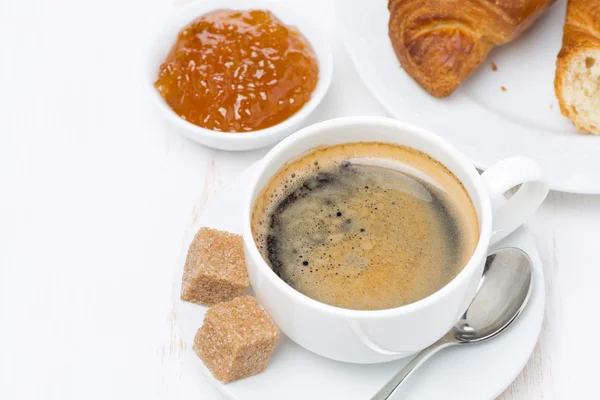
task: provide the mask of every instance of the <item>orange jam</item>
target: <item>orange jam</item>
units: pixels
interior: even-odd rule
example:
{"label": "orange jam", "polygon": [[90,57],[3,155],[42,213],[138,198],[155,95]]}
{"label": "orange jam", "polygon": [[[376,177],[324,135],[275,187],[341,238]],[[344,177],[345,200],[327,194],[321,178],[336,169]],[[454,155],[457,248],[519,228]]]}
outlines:
{"label": "orange jam", "polygon": [[255,10],[246,11],[218,10],[201,16],[185,27],[179,34],[176,42],[161,67],[155,86],[172,109],[185,120],[208,129],[227,132],[246,132],[266,128],[282,122],[297,112],[309,100],[318,80],[318,65],[315,54],[306,39],[294,28],[285,25],[269,11]]}

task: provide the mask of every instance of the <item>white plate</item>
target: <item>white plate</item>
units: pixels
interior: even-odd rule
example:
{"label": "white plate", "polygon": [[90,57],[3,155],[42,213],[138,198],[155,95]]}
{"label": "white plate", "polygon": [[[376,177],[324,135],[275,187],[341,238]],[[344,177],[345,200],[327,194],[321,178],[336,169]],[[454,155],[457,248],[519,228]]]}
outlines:
{"label": "white plate", "polygon": [[[526,229],[521,228],[499,244],[499,247],[514,246],[522,249],[529,254],[534,264],[534,285],[530,303],[516,322],[504,333],[495,339],[483,344],[448,349],[437,355],[411,377],[407,385],[404,398],[417,399],[476,400],[493,399],[509,386],[525,365],[533,350],[540,332],[544,311],[545,293],[543,273],[540,259],[534,243]],[[362,400],[370,398],[386,381],[408,361],[402,360],[382,364],[368,365],[348,364],[330,360],[316,355],[302,348],[282,334],[267,370],[261,374],[226,385],[213,381],[228,398],[239,400],[288,400],[329,399]],[[250,176],[256,169],[256,163],[240,176],[209,203],[191,233],[188,241],[202,225],[234,232],[241,232],[242,193],[246,192]],[[177,300],[177,321],[181,336],[190,352],[196,331],[202,324],[205,307]],[[198,357],[183,358],[195,364],[199,372],[213,378]],[[183,253],[181,259],[181,273],[185,257]],[[198,393],[197,398],[202,398],[202,394]]]}
{"label": "white plate", "polygon": [[[346,44],[359,73],[373,94],[392,116],[427,128],[445,137],[463,152],[480,168],[485,168],[504,158],[515,155],[529,156],[539,161],[548,173],[552,189],[576,193],[600,193],[600,136],[579,134],[567,118],[561,115],[553,88],[556,58],[561,45],[565,10],[565,2],[561,0],[540,18],[533,27],[516,40],[491,52],[487,61],[447,99],[436,99],[425,92],[401,68],[392,48],[388,35],[388,18],[387,0],[336,0],[336,14],[343,27]],[[498,71],[492,72],[491,61],[497,65]],[[507,92],[500,90],[503,85]]]}

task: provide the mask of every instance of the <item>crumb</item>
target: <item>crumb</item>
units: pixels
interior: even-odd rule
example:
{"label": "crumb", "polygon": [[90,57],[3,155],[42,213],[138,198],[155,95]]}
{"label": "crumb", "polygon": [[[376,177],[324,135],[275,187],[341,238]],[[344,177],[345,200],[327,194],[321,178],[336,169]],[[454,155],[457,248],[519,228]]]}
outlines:
{"label": "crumb", "polygon": [[491,67],[492,71],[495,71],[493,72],[497,71],[497,65],[493,62],[491,62]]}
{"label": "crumb", "polygon": [[590,69],[595,63],[595,59],[591,57],[587,57],[585,60],[585,64],[587,69]]}
{"label": "crumb", "polygon": [[505,92],[507,91],[506,87],[502,86],[501,85],[501,89],[504,93]]}

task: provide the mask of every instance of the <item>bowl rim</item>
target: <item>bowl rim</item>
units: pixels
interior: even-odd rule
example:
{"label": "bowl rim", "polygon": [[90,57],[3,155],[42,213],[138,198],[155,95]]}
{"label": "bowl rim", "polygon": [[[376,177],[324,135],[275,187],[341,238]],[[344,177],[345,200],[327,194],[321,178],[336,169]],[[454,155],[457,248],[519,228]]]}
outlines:
{"label": "bowl rim", "polygon": [[[216,141],[241,142],[258,142],[270,137],[275,139],[284,133],[290,134],[293,128],[310,115],[322,101],[330,86],[333,73],[333,56],[326,36],[320,28],[311,23],[301,14],[293,12],[295,20],[292,22],[280,17],[279,11],[285,10],[292,15],[291,9],[280,3],[267,0],[254,0],[247,2],[240,0],[208,0],[206,1],[194,1],[188,4],[176,7],[167,17],[163,19],[157,34],[152,39],[145,55],[147,65],[144,84],[149,90],[153,101],[167,118],[171,122],[193,136],[199,136]],[[244,9],[265,9],[271,12],[285,24],[296,27],[312,47],[319,67],[319,73],[316,85],[309,100],[294,114],[277,124],[263,129],[246,132],[227,132],[208,129],[194,124],[182,118],[169,106],[153,85],[156,79],[158,66],[152,66],[152,59],[156,57],[157,48],[164,47],[160,44],[165,41],[170,31],[175,30],[179,31],[184,26],[179,26],[180,20],[188,18],[190,22],[205,13],[218,9],[237,8]]]}

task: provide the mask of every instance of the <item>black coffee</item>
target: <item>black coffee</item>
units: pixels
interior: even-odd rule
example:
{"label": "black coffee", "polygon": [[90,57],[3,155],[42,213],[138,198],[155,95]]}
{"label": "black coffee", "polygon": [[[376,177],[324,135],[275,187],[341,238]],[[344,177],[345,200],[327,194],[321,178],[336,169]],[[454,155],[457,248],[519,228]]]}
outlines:
{"label": "black coffee", "polygon": [[437,291],[455,277],[471,256],[478,239],[478,224],[471,201],[459,181],[443,166],[426,155],[406,147],[377,143],[359,143],[320,149],[288,165],[273,178],[257,201],[253,215],[253,231],[256,242],[264,258],[278,276],[301,293],[327,304],[350,309],[382,309],[396,307],[416,301]]}

